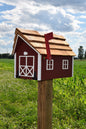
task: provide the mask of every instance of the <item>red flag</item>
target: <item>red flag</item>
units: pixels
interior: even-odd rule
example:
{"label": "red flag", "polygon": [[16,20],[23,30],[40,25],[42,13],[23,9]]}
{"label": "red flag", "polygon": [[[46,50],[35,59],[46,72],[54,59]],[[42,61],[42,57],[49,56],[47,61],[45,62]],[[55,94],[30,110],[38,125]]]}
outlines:
{"label": "red flag", "polygon": [[49,42],[47,42],[51,39],[53,39],[53,32],[49,33],[48,33],[44,35],[45,37],[46,48],[47,54],[47,59],[50,60],[51,59],[51,55],[50,51]]}

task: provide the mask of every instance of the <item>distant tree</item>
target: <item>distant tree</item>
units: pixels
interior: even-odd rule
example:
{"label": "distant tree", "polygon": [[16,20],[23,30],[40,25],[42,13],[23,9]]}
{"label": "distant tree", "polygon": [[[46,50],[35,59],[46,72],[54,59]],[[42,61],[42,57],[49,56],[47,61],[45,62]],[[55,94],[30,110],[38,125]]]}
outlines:
{"label": "distant tree", "polygon": [[14,59],[14,55],[13,55],[9,53],[2,53],[4,54],[0,54],[0,58],[13,59]]}
{"label": "distant tree", "polygon": [[79,59],[83,59],[84,53],[83,45],[82,47],[81,45],[78,49],[78,57]]}
{"label": "distant tree", "polygon": [[3,53],[2,56],[2,58],[8,58],[10,54],[8,53]]}
{"label": "distant tree", "polygon": [[86,49],[85,51],[85,56],[84,56],[86,60]]}
{"label": "distant tree", "polygon": [[2,58],[2,54],[0,54],[0,58]]}
{"label": "distant tree", "polygon": [[11,54],[11,56],[10,54],[8,58],[10,59],[14,59],[14,55]]}

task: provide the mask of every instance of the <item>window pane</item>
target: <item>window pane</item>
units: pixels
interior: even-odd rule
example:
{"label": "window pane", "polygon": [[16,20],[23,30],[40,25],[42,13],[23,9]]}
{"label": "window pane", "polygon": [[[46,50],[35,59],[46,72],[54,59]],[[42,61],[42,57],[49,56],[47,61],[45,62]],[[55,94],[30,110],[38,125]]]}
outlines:
{"label": "window pane", "polygon": [[20,65],[26,65],[26,57],[20,57]]}
{"label": "window pane", "polygon": [[51,66],[53,62],[53,61],[52,59],[50,62]]}
{"label": "window pane", "polygon": [[67,69],[67,65],[65,65],[65,69]]}
{"label": "window pane", "polygon": [[64,68],[66,68],[66,65],[64,65]]}
{"label": "window pane", "polygon": [[47,66],[49,64],[49,60],[47,60]]}
{"label": "window pane", "polygon": [[33,66],[33,57],[27,57],[27,65],[29,66]]}
{"label": "window pane", "polygon": [[64,64],[65,66],[66,62],[64,59]]}
{"label": "window pane", "polygon": [[52,61],[51,60],[47,61],[50,63],[47,64],[52,64]]}
{"label": "window pane", "polygon": [[53,70],[53,60],[46,60],[46,69],[49,70]]}
{"label": "window pane", "polygon": [[49,69],[49,64],[48,66],[48,71]]}
{"label": "window pane", "polygon": [[52,65],[50,65],[50,69],[52,69]]}
{"label": "window pane", "polygon": [[64,69],[68,69],[68,60],[63,60],[62,68]]}

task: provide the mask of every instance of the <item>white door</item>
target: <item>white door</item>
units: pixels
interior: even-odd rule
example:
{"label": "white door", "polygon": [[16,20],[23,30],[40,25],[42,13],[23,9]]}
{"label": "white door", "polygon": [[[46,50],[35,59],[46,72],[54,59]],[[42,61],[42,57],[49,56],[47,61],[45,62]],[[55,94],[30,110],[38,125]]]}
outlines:
{"label": "white door", "polygon": [[19,56],[19,76],[28,77],[34,77],[34,56]]}

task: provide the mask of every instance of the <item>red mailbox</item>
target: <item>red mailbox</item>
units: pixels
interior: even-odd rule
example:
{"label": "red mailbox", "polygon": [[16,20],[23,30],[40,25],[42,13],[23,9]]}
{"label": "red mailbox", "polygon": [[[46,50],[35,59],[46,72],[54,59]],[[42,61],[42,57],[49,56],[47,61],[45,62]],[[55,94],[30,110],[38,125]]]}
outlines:
{"label": "red mailbox", "polygon": [[[14,43],[13,45],[14,63],[14,75],[16,78],[33,79],[40,81],[43,80],[47,80],[57,78],[72,77],[73,75],[73,59],[75,55],[75,54],[72,50],[64,37],[56,34],[50,33],[50,35],[52,36],[48,37],[48,47],[46,47],[46,38],[45,40],[46,35],[47,34],[43,35],[36,31],[20,29],[21,28],[16,28],[15,33]],[[48,51],[46,50],[49,49]],[[49,57],[48,59],[47,56]],[[53,34],[53,36],[51,35]],[[48,53],[48,55],[46,54]]]}

